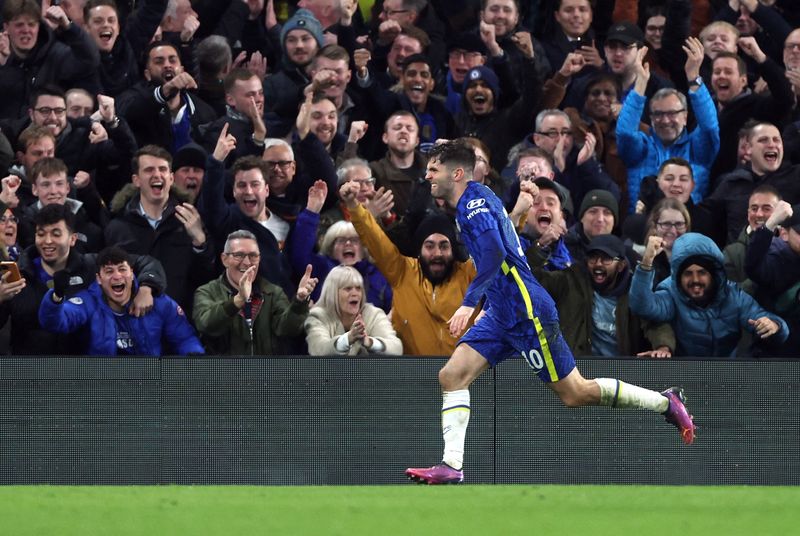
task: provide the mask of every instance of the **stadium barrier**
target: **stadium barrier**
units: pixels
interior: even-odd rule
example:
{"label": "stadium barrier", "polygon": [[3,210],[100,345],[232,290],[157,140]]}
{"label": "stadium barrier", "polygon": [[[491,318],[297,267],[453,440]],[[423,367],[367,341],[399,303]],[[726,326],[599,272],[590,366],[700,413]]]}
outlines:
{"label": "stadium barrier", "polygon": [[[349,484],[392,484],[404,482],[404,468],[436,463],[441,455],[440,402],[437,374],[444,358],[88,358],[0,358],[0,484],[260,484],[283,485]],[[466,448],[466,481],[473,483],[600,483],[800,485],[800,362],[784,360],[740,361],[619,359],[579,359],[579,366],[586,377],[614,377],[658,390],[677,384],[684,387],[699,430],[695,446],[682,446],[677,431],[659,416],[646,411],[563,407],[520,359],[508,362],[481,377],[472,388],[472,414]]]}

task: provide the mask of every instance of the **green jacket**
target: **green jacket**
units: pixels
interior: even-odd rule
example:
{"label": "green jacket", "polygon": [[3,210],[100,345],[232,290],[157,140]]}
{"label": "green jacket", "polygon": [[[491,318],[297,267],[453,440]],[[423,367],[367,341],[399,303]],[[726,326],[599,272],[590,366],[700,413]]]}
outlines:
{"label": "green jacket", "polygon": [[747,277],[744,267],[744,261],[747,249],[750,242],[749,224],[740,233],[736,241],[729,244],[723,249],[724,265],[725,271],[729,280],[738,283],[743,290],[752,296],[755,296],[755,284]]}
{"label": "green jacket", "polygon": [[[564,270],[547,272],[539,268],[534,269],[534,274],[556,303],[561,321],[561,329],[566,341],[576,356],[592,355],[591,332],[594,291],[585,267],[580,264],[574,264]],[[672,329],[668,323],[655,324],[649,323],[631,313],[629,307],[628,292],[619,295],[616,307],[616,324],[619,355],[630,356],[666,345],[674,352],[676,340]],[[651,344],[649,348],[644,338]]]}
{"label": "green jacket", "polygon": [[264,301],[253,321],[253,344],[246,323],[233,301],[236,292],[227,281],[224,272],[220,277],[198,288],[195,293],[193,315],[194,323],[209,354],[228,355],[280,355],[286,353],[286,347],[282,342],[281,337],[294,337],[303,333],[303,326],[309,310],[308,304],[294,299],[290,302],[281,288],[259,277],[255,281]]}

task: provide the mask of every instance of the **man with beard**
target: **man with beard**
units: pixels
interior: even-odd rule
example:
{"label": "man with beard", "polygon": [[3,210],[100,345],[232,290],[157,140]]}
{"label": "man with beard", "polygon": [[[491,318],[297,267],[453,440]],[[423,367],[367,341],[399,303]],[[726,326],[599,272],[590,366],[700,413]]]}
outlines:
{"label": "man with beard", "polygon": [[205,352],[181,307],[168,296],[163,294],[154,298],[153,308],[141,317],[134,316],[128,310],[138,285],[126,252],[120,248],[112,246],[101,251],[97,258],[96,281],[85,289],[66,299],[65,288],[69,280],[69,274],[59,273],[54,274],[54,287],[46,293],[39,308],[39,318],[44,328],[55,333],[66,334],[79,332],[84,343],[82,354],[108,356],[119,355],[162,356],[165,344],[169,352],[180,355],[201,354]]}
{"label": "man with beard", "polygon": [[[79,355],[86,349],[74,336],[57,335],[42,328],[38,318],[39,306],[48,289],[54,288],[58,279],[60,289],[59,296],[69,299],[89,285],[95,276],[95,254],[79,254],[74,247],[77,237],[75,233],[75,216],[65,205],[53,204],[44,207],[34,217],[35,243],[24,250],[17,261],[23,278],[16,282],[9,282],[7,272],[0,281],[0,326],[11,320],[11,353],[15,355]],[[153,307],[153,297],[164,290],[167,279],[159,262],[147,256],[135,256],[133,263],[138,274],[139,286],[129,307],[129,312],[135,316],[142,316]]]}
{"label": "man with beard", "polygon": [[641,262],[635,270],[630,290],[630,308],[634,313],[651,322],[668,322],[679,335],[674,355],[688,357],[733,357],[742,334],[746,330],[753,334],[754,340],[764,343],[779,345],[787,339],[789,331],[786,322],[779,317],[766,311],[734,282],[728,280],[724,270],[722,253],[710,238],[696,233],[686,233],[674,241],[671,262],[671,276],[663,281],[653,290],[653,258],[663,250],[662,237],[650,236]]}
{"label": "man with beard", "polygon": [[303,91],[310,81],[306,69],[324,43],[323,33],[320,23],[310,11],[300,8],[283,26],[280,33],[283,54],[280,68],[263,81],[264,91],[267,98],[265,103],[266,109],[276,114],[288,125],[292,124],[298,108],[303,99]]}
{"label": "man with beard", "polygon": [[196,206],[200,205],[198,198],[201,194],[205,173],[207,158],[207,152],[199,145],[191,143],[184,146],[175,153],[172,164],[172,168],[174,177],[174,184],[188,195],[188,199],[190,203]]}
{"label": "man with beard", "polygon": [[[402,67],[408,57],[418,54],[426,54],[430,46],[430,39],[426,33],[415,26],[403,26],[398,29],[396,25],[391,24],[388,31],[379,30],[379,37],[369,56],[368,64],[369,70],[366,66],[357,72],[359,83],[364,83],[365,79],[388,90],[398,82],[402,73]],[[383,43],[381,38],[386,34],[387,44]],[[354,54],[354,61],[360,55]],[[385,28],[386,24],[380,27]]]}
{"label": "man with beard", "polygon": [[612,235],[601,235],[592,239],[587,248],[587,255],[584,264],[574,264],[561,271],[547,271],[532,264],[533,273],[555,301],[561,318],[570,318],[570,322],[562,325],[564,337],[576,356],[590,355],[612,357],[633,355],[662,358],[671,357],[675,344],[675,336],[668,324],[649,326],[630,312],[628,296],[631,279],[631,272],[625,257],[626,249],[621,239]]}
{"label": "man with beard", "polygon": [[481,4],[479,33],[485,32],[486,25],[492,25],[493,39],[502,50],[499,54],[492,53],[492,57],[503,56],[510,62],[511,70],[515,78],[516,92],[522,92],[524,84],[523,74],[526,55],[524,49],[518,43],[530,41],[538,59],[537,64],[539,77],[543,80],[550,76],[551,66],[544,49],[540,43],[532,38],[529,30],[522,26],[519,20],[519,2],[515,0],[482,0]]}
{"label": "man with beard", "polygon": [[397,92],[382,88],[378,84],[371,81],[358,85],[363,89],[365,104],[374,107],[369,124],[382,124],[394,111],[403,110],[413,113],[419,126],[420,138],[419,150],[425,154],[438,139],[451,139],[455,133],[455,125],[452,116],[439,99],[430,98],[435,83],[430,61],[423,54],[415,54],[408,57],[403,64],[399,81],[402,91]]}
{"label": "man with beard", "polygon": [[[585,260],[586,248],[592,239],[597,236],[612,234],[619,221],[619,211],[618,204],[614,196],[607,191],[598,189],[589,191],[584,198],[577,213],[577,222],[569,228],[564,238],[565,244],[574,263],[580,263]],[[626,256],[631,266],[639,259],[631,247]]]}
{"label": "man with beard", "polygon": [[672,88],[659,89],[650,99],[650,117],[652,125],[650,133],[640,132],[639,127],[646,101],[645,90],[650,74],[649,66],[643,63],[646,46],[638,51],[634,65],[636,76],[634,87],[625,99],[617,121],[616,134],[619,155],[628,168],[629,211],[634,212],[642,180],[646,176],[656,174],[661,164],[670,157],[680,157],[692,163],[695,187],[692,191],[693,201],[698,202],[710,193],[709,172],[720,147],[720,137],[716,111],[710,94],[699,74],[704,53],[702,44],[698,39],[689,37],[683,49],[687,52],[685,72],[689,87],[689,97],[698,124],[691,132],[686,128],[688,109],[685,95]]}
{"label": "man with beard", "polygon": [[415,115],[408,111],[396,111],[385,121],[382,141],[387,147],[387,152],[384,158],[369,163],[376,181],[375,187],[390,190],[393,194],[395,203],[394,208],[396,213],[402,216],[407,212],[415,183],[424,176],[426,160],[417,150],[419,143],[419,127]]}
{"label": "man with beard", "polygon": [[149,45],[145,52],[144,80],[140,82],[120,96],[119,111],[128,121],[136,137],[139,146],[156,145],[166,148],[173,154],[184,145],[200,138],[198,127],[214,120],[216,115],[212,108],[191,92],[197,85],[192,75],[184,71],[178,51],[173,44],[163,41],[157,41]]}
{"label": "man with beard", "polygon": [[[487,187],[471,180],[476,158],[473,149],[461,141],[443,143],[433,149],[425,178],[431,182],[431,193],[436,198],[443,199],[448,207],[456,210],[456,219],[461,235],[477,269],[477,275],[470,284],[461,305],[448,322],[451,335],[457,336],[463,333],[478,303],[483,301],[483,313],[471,328],[461,336],[458,346],[438,375],[443,398],[441,416],[444,451],[441,463],[428,468],[408,468],[405,473],[412,480],[430,484],[459,483],[463,481],[464,444],[470,413],[470,385],[487,369],[509,359],[522,357],[544,383],[569,407],[600,405],[613,407],[646,409],[663,414],[668,422],[677,426],[685,444],[693,443],[695,428],[683,402],[682,389],[675,387],[660,393],[609,378],[585,379],[577,368],[573,355],[561,334],[558,314],[554,303],[532,274],[520,246],[518,237],[500,201]],[[538,194],[533,187],[530,195]]]}
{"label": "man with beard", "polygon": [[405,257],[385,234],[369,211],[357,199],[360,187],[355,181],[343,183],[340,189],[340,196],[344,201],[363,245],[370,251],[376,265],[392,286],[393,300],[392,324],[403,344],[404,352],[410,355],[446,355],[454,350],[457,340],[448,327],[448,321],[463,300],[465,291],[476,273],[473,262],[459,262],[454,259],[453,250],[456,238],[456,232],[451,220],[443,214],[430,215],[420,223],[414,235],[418,253],[417,258]]}

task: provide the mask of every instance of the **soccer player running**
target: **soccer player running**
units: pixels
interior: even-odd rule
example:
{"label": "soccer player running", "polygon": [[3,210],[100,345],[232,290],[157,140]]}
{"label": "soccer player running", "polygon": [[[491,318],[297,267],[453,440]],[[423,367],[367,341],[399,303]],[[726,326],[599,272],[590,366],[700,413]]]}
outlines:
{"label": "soccer player running", "polygon": [[[516,233],[500,200],[485,186],[471,181],[475,161],[473,148],[457,140],[436,145],[430,153],[426,177],[431,183],[431,194],[455,209],[461,236],[476,265],[478,275],[469,286],[462,305],[448,322],[454,336],[462,332],[481,298],[485,297],[482,315],[460,340],[453,354],[438,375],[443,394],[442,419],[444,450],[442,462],[429,468],[408,468],[405,474],[414,481],[431,484],[461,483],[463,479],[464,442],[470,414],[469,386],[484,371],[510,357],[521,355],[528,364],[568,407],[600,405],[622,408],[644,408],[664,414],[667,421],[678,427],[684,443],[691,444],[694,438],[694,424],[686,409],[681,388],[672,388],[660,393],[609,378],[584,379],[576,367],[572,352],[561,335],[556,307],[551,298],[531,273]],[[534,186],[529,192],[535,197],[538,193]]]}

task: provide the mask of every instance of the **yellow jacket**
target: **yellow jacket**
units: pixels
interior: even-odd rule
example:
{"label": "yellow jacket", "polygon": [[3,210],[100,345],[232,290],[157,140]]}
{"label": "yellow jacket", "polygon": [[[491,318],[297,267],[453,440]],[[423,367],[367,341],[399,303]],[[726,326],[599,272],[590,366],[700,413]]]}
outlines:
{"label": "yellow jacket", "polygon": [[452,274],[446,282],[435,287],[424,277],[418,258],[404,257],[383,231],[373,217],[363,206],[360,205],[351,212],[351,219],[363,244],[369,251],[377,267],[386,278],[393,289],[392,323],[403,344],[404,352],[409,355],[450,355],[455,348],[458,338],[450,335],[447,322],[461,304],[469,284],[477,274],[473,262],[455,262]]}

